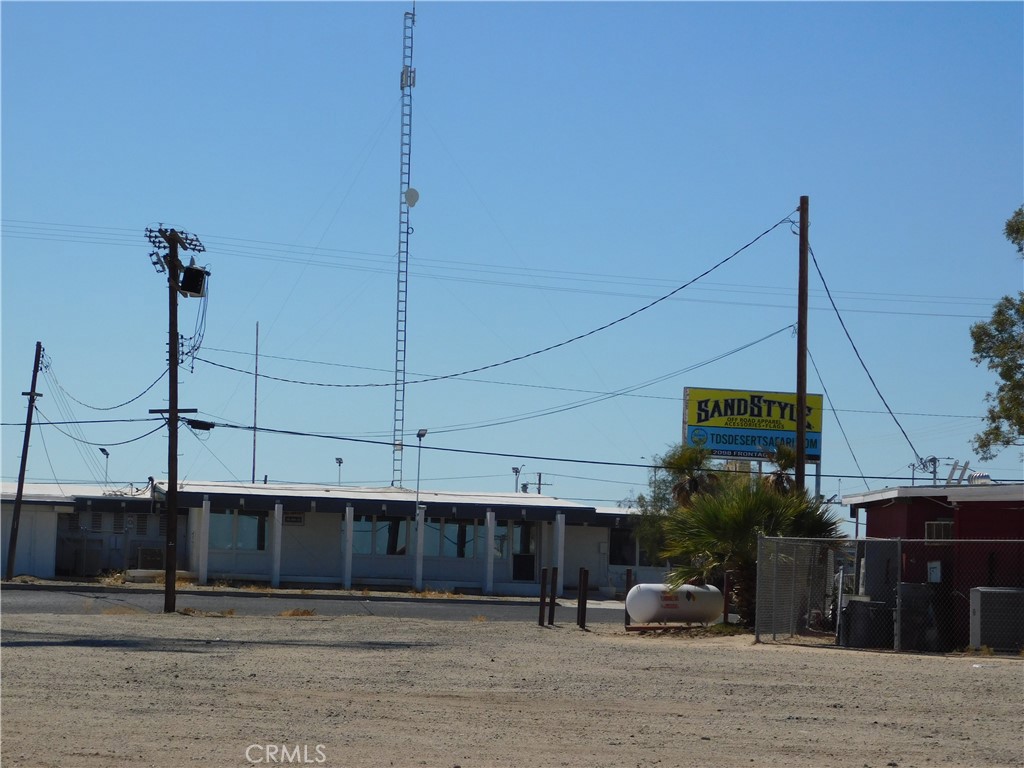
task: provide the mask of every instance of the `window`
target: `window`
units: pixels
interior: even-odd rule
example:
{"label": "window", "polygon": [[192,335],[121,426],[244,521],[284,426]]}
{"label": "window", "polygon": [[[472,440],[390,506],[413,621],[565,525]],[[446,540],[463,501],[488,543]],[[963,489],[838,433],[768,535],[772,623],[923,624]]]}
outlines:
{"label": "window", "polygon": [[951,540],[953,537],[953,522],[950,520],[941,520],[937,521],[925,522],[925,540]]}
{"label": "window", "polygon": [[211,511],[209,533],[209,549],[217,550],[265,551],[268,512],[256,512],[250,513],[234,510]]}
{"label": "window", "polygon": [[430,518],[425,520],[424,525],[424,540],[423,552],[425,557],[437,557],[440,553],[442,537],[442,529],[444,524],[441,518]]}
{"label": "window", "polygon": [[148,524],[149,516],[146,514],[140,513],[135,515],[135,531],[138,536],[147,536],[148,532]]}
{"label": "window", "polygon": [[630,529],[618,528],[611,528],[610,533],[610,541],[609,564],[623,566],[636,566],[636,548]]}
{"label": "window", "polygon": [[441,553],[442,557],[466,558],[475,558],[477,529],[475,522],[446,521],[443,528],[442,549]]}
{"label": "window", "polygon": [[122,511],[113,513],[113,533],[124,533],[125,529],[125,513]]}
{"label": "window", "polygon": [[94,532],[98,532],[102,531],[103,512],[91,512],[90,530]]}
{"label": "window", "polygon": [[407,518],[376,518],[374,534],[374,555],[404,555],[408,554],[409,522]]}
{"label": "window", "polygon": [[374,525],[372,517],[368,516],[366,517],[356,517],[353,521],[353,536],[352,553],[358,555],[369,555],[373,553],[373,533]]}

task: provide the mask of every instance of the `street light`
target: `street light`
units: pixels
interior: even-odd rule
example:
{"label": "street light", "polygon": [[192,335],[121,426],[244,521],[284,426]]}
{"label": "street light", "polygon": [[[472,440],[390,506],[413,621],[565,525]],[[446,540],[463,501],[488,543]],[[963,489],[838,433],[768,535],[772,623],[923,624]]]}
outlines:
{"label": "street light", "polygon": [[105,463],[104,486],[108,483],[109,454],[108,450],[100,446],[99,450],[105,458]]}
{"label": "street light", "polygon": [[519,492],[519,478],[521,471],[525,465],[521,465],[517,467],[515,466],[512,467],[512,471],[514,475],[514,492]]}
{"label": "street light", "polygon": [[414,586],[417,591],[422,590],[423,586],[423,552],[425,533],[425,510],[421,508],[419,499],[420,485],[420,464],[422,440],[427,434],[428,429],[422,428],[417,431],[418,446],[417,451],[417,469],[415,499],[416,545],[415,577]]}
{"label": "street light", "polygon": [[341,469],[343,462],[343,457],[336,457],[335,460],[337,464],[338,468],[338,485],[341,486]]}

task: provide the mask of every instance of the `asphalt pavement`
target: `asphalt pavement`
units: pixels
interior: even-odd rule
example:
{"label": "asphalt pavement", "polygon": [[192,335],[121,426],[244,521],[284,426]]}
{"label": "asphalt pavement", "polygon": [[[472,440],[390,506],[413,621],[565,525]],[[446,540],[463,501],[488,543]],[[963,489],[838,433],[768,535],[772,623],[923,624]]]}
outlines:
{"label": "asphalt pavement", "polygon": [[[423,596],[407,593],[362,594],[358,592],[299,590],[188,588],[177,589],[175,596],[175,610],[242,616],[274,616],[297,610],[309,610],[320,616],[372,615],[385,617],[458,621],[485,619],[489,621],[538,621],[540,607],[538,599],[467,596]],[[142,612],[163,613],[165,600],[164,587],[157,585],[108,586],[99,584],[50,582],[25,584],[13,582],[0,585],[0,614],[28,613],[69,615]],[[622,623],[625,617],[622,601],[588,600],[587,623]],[[558,598],[554,615],[556,624],[576,624],[577,600]]]}

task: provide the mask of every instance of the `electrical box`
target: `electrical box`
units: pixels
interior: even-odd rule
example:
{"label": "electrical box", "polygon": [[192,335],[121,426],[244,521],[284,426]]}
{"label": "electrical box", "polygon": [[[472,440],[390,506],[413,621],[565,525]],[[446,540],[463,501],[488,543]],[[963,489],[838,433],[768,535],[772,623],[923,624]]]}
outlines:
{"label": "electrical box", "polygon": [[179,285],[179,289],[182,294],[192,297],[201,297],[205,295],[206,291],[206,283],[209,273],[203,268],[195,266],[187,266],[184,269]]}
{"label": "electrical box", "polygon": [[927,579],[928,583],[941,583],[941,561],[929,561],[927,565]]}

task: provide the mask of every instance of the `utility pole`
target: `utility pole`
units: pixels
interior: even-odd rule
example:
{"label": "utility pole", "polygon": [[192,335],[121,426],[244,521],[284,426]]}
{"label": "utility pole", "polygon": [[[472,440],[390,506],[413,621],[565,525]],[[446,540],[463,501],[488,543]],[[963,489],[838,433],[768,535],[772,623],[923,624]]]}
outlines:
{"label": "utility pole", "polygon": [[807,325],[808,303],[808,230],[809,196],[801,196],[799,204],[799,262],[798,295],[797,351],[796,432],[796,452],[795,485],[801,491],[805,490],[806,443],[807,380]]}
{"label": "utility pole", "polygon": [[16,549],[26,472],[32,422],[35,404],[35,400],[43,395],[36,392],[37,379],[43,350],[41,342],[36,341],[35,356],[30,391],[21,393],[29,398],[28,409],[15,501],[12,515],[5,580],[9,582],[14,578]]}
{"label": "utility pole", "polygon": [[161,227],[156,231],[146,229],[146,235],[155,249],[150,258],[159,271],[166,271],[168,275],[169,317],[168,328],[169,400],[167,412],[168,430],[168,481],[165,502],[167,518],[165,550],[165,590],[164,613],[175,613],[177,550],[177,485],[178,423],[181,412],[195,412],[195,409],[179,409],[178,393],[179,339],[177,316],[177,299],[179,291],[186,295],[202,295],[205,291],[205,278],[200,278],[199,286],[191,286],[189,293],[182,289],[181,275],[183,268],[179,256],[179,249],[201,252],[206,250],[198,238],[187,233]]}

